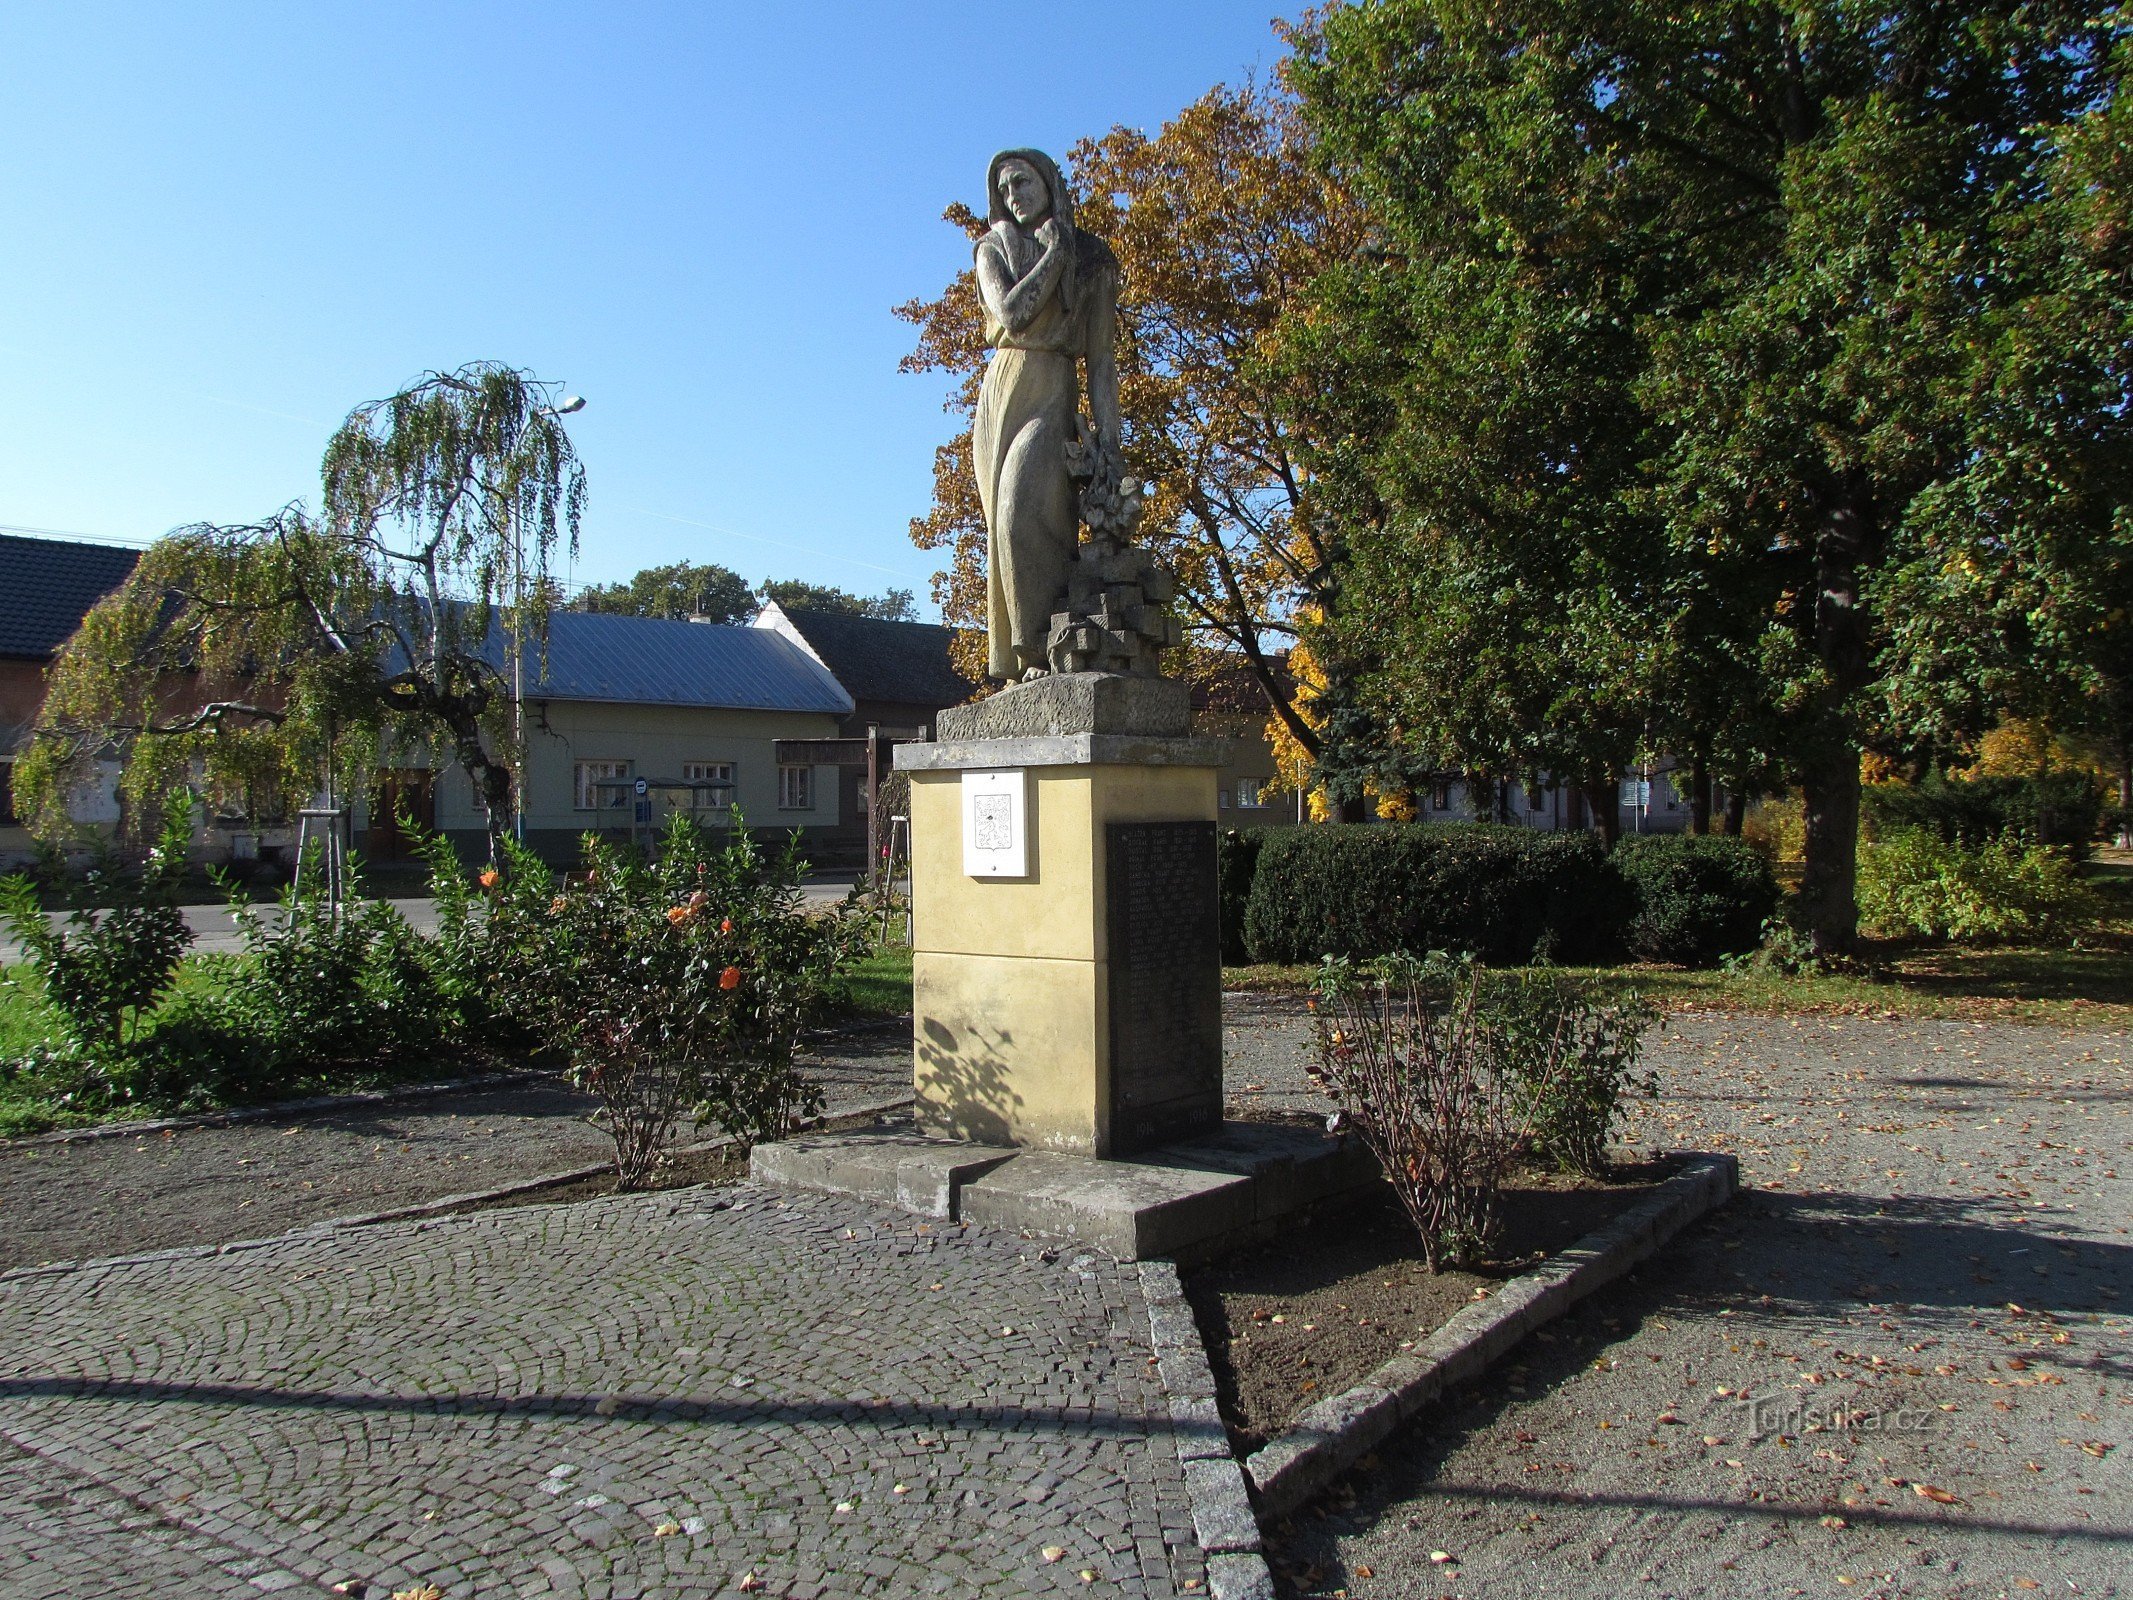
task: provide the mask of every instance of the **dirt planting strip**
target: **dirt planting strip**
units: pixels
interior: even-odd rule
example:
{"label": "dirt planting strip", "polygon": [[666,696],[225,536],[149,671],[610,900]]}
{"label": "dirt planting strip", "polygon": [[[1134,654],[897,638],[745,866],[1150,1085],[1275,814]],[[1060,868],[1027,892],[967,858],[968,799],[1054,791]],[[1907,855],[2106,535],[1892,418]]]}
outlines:
{"label": "dirt planting strip", "polygon": [[1302,1412],[1288,1429],[1242,1463],[1263,1517],[1283,1517],[1295,1512],[1448,1388],[1473,1378],[1532,1331],[1648,1258],[1688,1225],[1727,1201],[1738,1189],[1738,1164],[1732,1155],[1696,1153],[1680,1174],[1661,1185],[1657,1193],[1535,1269],[1508,1281],[1491,1296],[1460,1311],[1413,1351],[1386,1362],[1365,1381]]}
{"label": "dirt planting strip", "polygon": [[333,1112],[534,1080],[544,1075],[529,1069],[508,1069],[480,1074],[377,1089],[289,1099],[230,1109],[154,1119],[127,1119],[0,1139],[0,1150],[23,1149],[230,1126],[320,1112]]}
{"label": "dirt planting strip", "polygon": [[[388,1210],[324,1219],[279,1234],[218,1244],[49,1263],[0,1272],[0,1282],[144,1261],[218,1255],[250,1250],[291,1238],[406,1221],[429,1219],[516,1203],[539,1204],[552,1199],[574,1200],[596,1196],[576,1194],[558,1195],[555,1191],[598,1184],[613,1177],[614,1165],[606,1161],[487,1189],[448,1196]],[[822,1123],[831,1128],[862,1125],[911,1106],[914,1098],[909,1094],[843,1109]],[[725,1137],[674,1147],[668,1154],[697,1166],[709,1165],[740,1148],[739,1140]],[[745,1177],[745,1165],[732,1163],[732,1177]],[[601,1197],[614,1192],[610,1181],[597,1191]],[[690,1187],[688,1182],[668,1187]]]}

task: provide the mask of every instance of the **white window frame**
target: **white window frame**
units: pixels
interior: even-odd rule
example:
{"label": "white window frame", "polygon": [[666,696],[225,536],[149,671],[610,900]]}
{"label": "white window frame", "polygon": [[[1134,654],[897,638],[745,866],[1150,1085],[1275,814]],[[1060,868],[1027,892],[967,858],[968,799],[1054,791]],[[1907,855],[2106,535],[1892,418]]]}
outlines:
{"label": "white window frame", "polygon": [[632,775],[632,762],[625,760],[589,759],[575,761],[573,769],[574,790],[573,809],[580,812],[594,812],[600,809],[594,785],[603,782],[627,781]]}
{"label": "white window frame", "polygon": [[[783,811],[810,811],[814,809],[813,788],[813,765],[801,763],[779,763],[778,768],[778,810]],[[793,788],[796,783],[801,796],[796,803],[792,797]]]}
{"label": "white window frame", "polygon": [[1236,780],[1235,803],[1237,809],[1264,809],[1266,805],[1264,795],[1268,780],[1249,777],[1240,777]]}
{"label": "white window frame", "polygon": [[734,805],[737,792],[737,764],[731,761],[689,761],[681,763],[682,780],[693,785],[714,785],[724,790],[724,798],[707,801],[707,809],[728,810]]}

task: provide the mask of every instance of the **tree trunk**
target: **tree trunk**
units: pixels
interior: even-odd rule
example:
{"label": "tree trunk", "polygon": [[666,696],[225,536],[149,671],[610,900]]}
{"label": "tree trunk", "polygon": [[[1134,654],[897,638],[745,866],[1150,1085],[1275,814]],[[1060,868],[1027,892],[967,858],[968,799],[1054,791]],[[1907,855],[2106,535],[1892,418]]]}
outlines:
{"label": "tree trunk", "polygon": [[1860,744],[1849,703],[1868,678],[1869,655],[1860,577],[1874,534],[1870,497],[1864,483],[1854,480],[1829,497],[1829,512],[1816,543],[1815,648],[1827,672],[1829,686],[1818,725],[1807,729],[1808,754],[1802,765],[1805,825],[1803,874],[1796,902],[1797,917],[1819,954],[1842,954],[1851,951],[1857,936],[1856,872],[1860,802]]}
{"label": "tree trunk", "polygon": [[1847,763],[1838,757],[1803,784],[1804,866],[1796,903],[1798,917],[1819,953],[1840,954],[1852,949],[1857,932],[1856,869],[1861,786],[1855,749]]}
{"label": "tree trunk", "polygon": [[1621,830],[1618,783],[1603,782],[1586,785],[1583,791],[1595,823],[1602,834],[1604,843],[1611,849],[1620,840]]}
{"label": "tree trunk", "polygon": [[1712,809],[1712,780],[1707,757],[1699,751],[1692,756],[1691,777],[1691,833],[1698,835],[1708,835],[1711,831]]}
{"label": "tree trunk", "polygon": [[1363,797],[1357,796],[1339,801],[1336,820],[1343,823],[1362,823],[1368,820],[1366,812],[1366,803]]}
{"label": "tree trunk", "polygon": [[505,858],[503,844],[507,832],[511,806],[511,784],[509,770],[493,764],[485,764],[476,777],[481,786],[487,807],[487,828],[490,863],[501,867]]}
{"label": "tree trunk", "polygon": [[1743,830],[1747,800],[1745,793],[1729,790],[1722,822],[1722,832],[1729,837],[1739,837]]}

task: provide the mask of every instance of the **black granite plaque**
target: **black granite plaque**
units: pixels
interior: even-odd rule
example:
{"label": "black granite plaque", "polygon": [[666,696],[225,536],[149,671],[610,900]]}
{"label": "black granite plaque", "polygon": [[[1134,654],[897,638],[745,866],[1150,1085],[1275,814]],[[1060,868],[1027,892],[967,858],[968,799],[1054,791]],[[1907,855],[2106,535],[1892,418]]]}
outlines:
{"label": "black granite plaque", "polygon": [[1120,1155],[1218,1127],[1223,1103],[1220,996],[1220,942],[1216,868],[1216,825],[1211,821],[1108,823],[1106,830],[1112,1152]]}

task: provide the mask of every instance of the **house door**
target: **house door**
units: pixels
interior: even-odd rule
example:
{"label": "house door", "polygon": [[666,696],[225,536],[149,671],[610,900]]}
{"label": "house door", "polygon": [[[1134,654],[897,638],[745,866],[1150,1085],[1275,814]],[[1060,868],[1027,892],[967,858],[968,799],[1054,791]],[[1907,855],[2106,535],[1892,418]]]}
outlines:
{"label": "house door", "polygon": [[[383,769],[377,774],[370,805],[365,854],[375,862],[396,862],[411,859],[421,836],[435,827],[434,773],[426,769]],[[417,828],[411,835],[402,822],[411,821]]]}

